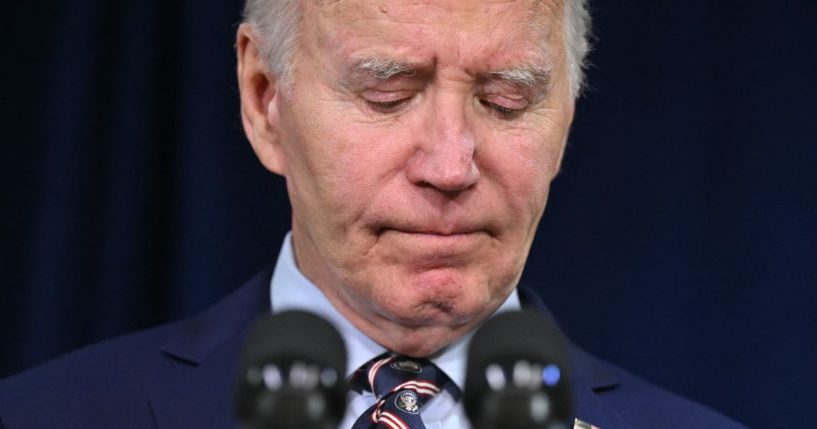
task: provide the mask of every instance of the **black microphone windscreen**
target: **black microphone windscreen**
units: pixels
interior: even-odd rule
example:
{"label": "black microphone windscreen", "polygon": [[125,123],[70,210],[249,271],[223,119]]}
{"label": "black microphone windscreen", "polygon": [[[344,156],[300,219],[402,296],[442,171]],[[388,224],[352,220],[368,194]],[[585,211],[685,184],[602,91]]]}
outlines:
{"label": "black microphone windscreen", "polygon": [[468,354],[468,365],[464,395],[464,406],[474,428],[508,427],[521,428],[543,428],[558,427],[566,421],[571,413],[570,385],[566,341],[554,321],[537,312],[521,311],[502,313],[488,320],[477,331],[471,341]]}
{"label": "black microphone windscreen", "polygon": [[346,348],[341,336],[330,323],[316,315],[302,311],[286,311],[260,318],[254,325],[246,338],[240,361],[235,397],[235,406],[237,417],[246,427],[263,429],[268,427],[285,428],[321,428],[336,425],[342,417],[345,410],[345,394]]}
{"label": "black microphone windscreen", "polygon": [[326,320],[312,313],[301,311],[287,311],[271,315],[266,315],[257,320],[246,338],[241,363],[242,368],[259,362],[278,361],[285,361],[295,359],[306,359],[324,366],[341,369],[341,372],[345,371],[346,361],[345,345],[342,338],[335,328]]}

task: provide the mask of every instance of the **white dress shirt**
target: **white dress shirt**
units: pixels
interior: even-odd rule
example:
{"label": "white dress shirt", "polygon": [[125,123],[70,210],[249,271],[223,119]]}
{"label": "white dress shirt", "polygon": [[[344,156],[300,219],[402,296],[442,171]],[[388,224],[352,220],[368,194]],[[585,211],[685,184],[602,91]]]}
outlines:
{"label": "white dress shirt", "polygon": [[[355,327],[338,312],[315,285],[303,275],[297,266],[291,242],[291,234],[287,234],[281,249],[271,282],[271,303],[273,312],[298,309],[312,312],[321,316],[333,324],[340,333],[346,345],[348,356],[347,377],[351,375],[355,370],[376,356],[387,350],[369,338]],[[423,407],[421,415],[427,429],[469,429],[470,425],[466,417],[462,403],[456,401],[444,390]],[[465,378],[467,346],[472,334],[469,334],[430,358],[458,387],[463,388]],[[368,391],[363,394],[349,391],[346,414],[340,426],[341,429],[349,429],[362,413],[375,403],[374,395]],[[512,311],[520,309],[520,302],[515,290],[496,312]]]}

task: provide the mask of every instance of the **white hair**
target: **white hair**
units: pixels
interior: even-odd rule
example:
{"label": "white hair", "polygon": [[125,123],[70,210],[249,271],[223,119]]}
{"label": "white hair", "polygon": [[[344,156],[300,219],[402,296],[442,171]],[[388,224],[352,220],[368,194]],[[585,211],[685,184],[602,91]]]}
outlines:
{"label": "white hair", "polygon": [[271,73],[283,81],[286,86],[291,78],[291,69],[297,42],[297,37],[301,21],[300,0],[246,0],[244,11],[244,22],[249,23],[257,37],[262,39],[257,41],[261,57]]}
{"label": "white hair", "polygon": [[570,80],[570,86],[571,92],[576,99],[579,96],[585,84],[585,69],[587,65],[586,59],[591,47],[590,42],[591,18],[588,7],[588,0],[565,0],[564,6],[566,51]]}
{"label": "white hair", "polygon": [[[271,73],[279,77],[286,86],[292,77],[291,71],[301,19],[300,0],[246,0],[244,11],[244,21],[250,24],[255,32],[262,40],[258,41],[262,58]],[[586,58],[590,48],[589,42],[591,22],[588,6],[588,0],[564,0],[565,30],[566,52],[570,81],[570,90],[574,97],[578,97],[584,85],[585,77]]]}

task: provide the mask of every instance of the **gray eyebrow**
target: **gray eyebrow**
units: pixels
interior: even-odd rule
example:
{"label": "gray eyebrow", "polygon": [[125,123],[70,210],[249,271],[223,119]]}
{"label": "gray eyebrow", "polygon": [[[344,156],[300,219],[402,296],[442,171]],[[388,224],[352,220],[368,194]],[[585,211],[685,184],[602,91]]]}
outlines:
{"label": "gray eyebrow", "polygon": [[416,69],[414,65],[397,61],[392,59],[384,58],[364,58],[356,61],[352,67],[353,71],[370,75],[379,80],[385,80],[399,75],[412,76],[416,73]]}
{"label": "gray eyebrow", "polygon": [[[417,72],[417,65],[388,58],[370,57],[372,58],[360,58],[353,63],[351,70],[356,74],[368,75],[380,80],[387,80],[395,76],[414,76]],[[551,80],[551,71],[549,67],[523,66],[494,71],[490,73],[492,79],[504,81],[513,85],[531,88],[538,87],[547,87]]]}
{"label": "gray eyebrow", "polygon": [[512,84],[531,88],[539,86],[548,86],[551,80],[551,72],[549,68],[533,67],[521,67],[502,70],[491,72],[491,77],[498,80],[505,81]]}

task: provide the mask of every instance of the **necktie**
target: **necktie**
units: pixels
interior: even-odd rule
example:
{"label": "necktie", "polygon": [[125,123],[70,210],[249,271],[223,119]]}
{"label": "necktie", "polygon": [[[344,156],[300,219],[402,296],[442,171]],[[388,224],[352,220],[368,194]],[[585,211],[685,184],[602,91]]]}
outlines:
{"label": "necktie", "polygon": [[448,391],[455,400],[459,400],[461,393],[457,386],[443,372],[427,359],[418,359],[385,353],[370,361],[355,372],[350,381],[352,389],[359,392],[368,391],[373,392],[377,401],[357,419],[351,429],[426,429],[419,413],[422,407],[443,390]]}

